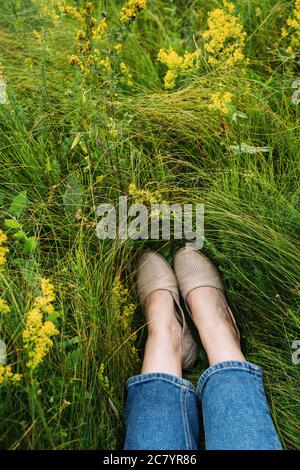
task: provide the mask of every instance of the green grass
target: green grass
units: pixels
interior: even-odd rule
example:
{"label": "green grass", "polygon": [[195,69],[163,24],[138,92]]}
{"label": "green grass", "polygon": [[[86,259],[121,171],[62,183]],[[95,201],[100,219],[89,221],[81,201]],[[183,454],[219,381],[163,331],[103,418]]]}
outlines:
{"label": "green grass", "polygon": [[[37,0],[1,1],[0,40],[0,62],[8,89],[9,105],[0,105],[0,228],[8,234],[10,251],[6,268],[0,275],[0,295],[11,305],[11,314],[0,315],[0,338],[7,343],[8,361],[23,377],[18,384],[0,384],[0,448],[6,449],[114,449],[122,446],[126,378],[139,372],[145,336],[142,314],[138,307],[127,330],[116,319],[111,290],[118,273],[128,290],[128,303],[137,303],[135,284],[136,258],[145,245],[159,250],[170,262],[181,242],[99,241],[95,234],[95,207],[102,202],[116,203],[119,196],[127,194],[129,184],[160,193],[170,202],[205,204],[205,253],[210,256],[223,274],[230,302],[241,330],[243,349],[248,359],[263,366],[266,390],[275,424],[284,447],[290,449],[300,449],[300,405],[299,390],[300,366],[292,363],[292,342],[300,339],[299,298],[299,247],[296,242],[299,231],[299,106],[292,103],[293,84],[299,70],[299,56],[287,57],[280,33],[293,9],[294,1],[234,1],[247,35],[245,52],[249,65],[211,68],[204,53],[202,34],[207,28],[207,13],[222,4],[216,1],[149,0],[148,7],[128,29],[121,28],[118,15],[123,2],[95,2],[94,16],[99,18],[103,10],[107,10],[110,33],[100,51],[105,57],[116,42],[123,42],[122,59],[115,58],[111,75],[105,77],[97,70],[86,76],[68,63],[68,56],[76,52],[76,34],[80,26],[73,18],[63,18],[54,24],[39,12]],[[27,368],[22,336],[26,314],[38,292],[39,277],[49,277],[55,286],[59,333],[51,351],[33,374]],[[159,49],[172,46],[179,53],[195,49],[196,43],[200,51],[200,68],[179,77],[176,88],[168,92],[163,89],[163,78],[166,68],[156,60]],[[26,254],[22,242],[16,242],[3,221],[11,216],[10,206],[13,198],[26,189],[28,201],[19,218],[27,237],[36,236],[38,247]],[[212,94],[221,87],[232,93],[234,109],[248,115],[236,121],[209,108]],[[229,147],[240,143],[270,147],[268,153],[234,154]],[[185,376],[195,382],[208,364],[199,343],[199,358],[194,368]],[[132,88],[119,78],[118,60],[125,61],[133,76]],[[132,336],[136,330],[139,361],[132,352]],[[98,376],[102,362],[109,386]],[[64,203],[66,191],[73,202],[68,209]],[[77,184],[77,199],[69,188]],[[41,32],[41,40],[34,38],[33,30]],[[84,6],[85,1],[69,3]]]}

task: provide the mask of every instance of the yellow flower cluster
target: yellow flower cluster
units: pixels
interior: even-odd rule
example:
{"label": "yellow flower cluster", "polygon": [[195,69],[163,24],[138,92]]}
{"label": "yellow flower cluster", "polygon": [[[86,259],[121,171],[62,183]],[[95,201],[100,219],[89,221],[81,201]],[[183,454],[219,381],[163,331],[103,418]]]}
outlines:
{"label": "yellow flower cluster", "polygon": [[120,16],[122,21],[127,22],[135,20],[139,12],[143,11],[142,10],[146,9],[147,5],[147,0],[128,0],[126,6],[121,9],[121,11]]}
{"label": "yellow flower cluster", "polygon": [[114,47],[115,51],[119,54],[122,50],[123,49],[123,45],[120,43],[116,44]]}
{"label": "yellow flower cluster", "polygon": [[138,189],[135,184],[131,183],[128,187],[128,191],[129,195],[133,197],[134,201],[138,204],[142,204],[146,203],[151,205],[152,204],[158,204],[162,202],[162,198],[160,194],[156,191],[153,193],[148,190],[142,189]]}
{"label": "yellow flower cluster", "polygon": [[[111,71],[111,63],[109,58],[107,57],[103,59],[98,58],[98,63],[99,63],[102,68],[103,68],[106,73],[110,73]],[[97,56],[98,57],[98,53]]]}
{"label": "yellow flower cluster", "polygon": [[104,36],[107,30],[108,26],[106,19],[104,17],[99,23],[92,31],[92,32],[94,39],[98,41],[101,40]]}
{"label": "yellow flower cluster", "polygon": [[224,9],[218,8],[211,11],[208,18],[208,30],[203,35],[205,42],[205,49],[208,55],[208,62],[213,65],[224,63],[228,65],[233,65],[244,60],[244,49],[246,37],[246,33],[243,31],[243,27],[238,18],[233,15],[234,9],[234,4],[225,0],[223,1]]}
{"label": "yellow flower cluster", "polygon": [[112,306],[114,310],[115,317],[119,324],[121,328],[122,333],[126,336],[127,340],[126,343],[129,345],[133,360],[138,360],[137,351],[135,347],[134,348],[134,343],[136,339],[136,333],[132,332],[131,328],[132,318],[136,308],[135,304],[129,302],[128,297],[129,296],[128,289],[124,287],[121,281],[120,275],[119,274],[115,277],[112,289]]}
{"label": "yellow flower cluster", "polygon": [[175,52],[173,48],[169,48],[168,50],[160,49],[159,54],[158,52],[157,60],[167,66],[169,70],[167,72],[164,78],[164,84],[166,89],[171,89],[175,87],[175,81],[179,73],[185,71],[192,70],[197,64],[197,60],[199,56],[198,51],[190,52],[186,51],[183,56],[181,56]]}
{"label": "yellow flower cluster", "polygon": [[176,72],[172,70],[168,70],[165,75],[164,80],[164,86],[166,90],[168,90],[174,88],[176,85],[176,80],[177,76],[178,76]]}
{"label": "yellow flower cluster", "polygon": [[220,111],[223,115],[228,114],[229,110],[229,106],[232,101],[232,93],[228,92],[223,93],[222,91],[218,91],[218,92],[213,93],[211,97],[211,102],[209,106],[210,109]]}
{"label": "yellow flower cluster", "polygon": [[59,7],[60,5],[65,3],[61,0],[31,0],[33,4],[37,5],[39,7],[40,11],[43,16],[48,16],[52,17],[52,19],[56,21],[59,18],[55,10],[55,7]]}
{"label": "yellow flower cluster", "polygon": [[41,41],[42,37],[42,35],[40,31],[34,30],[33,33],[32,32],[34,38],[39,42]]}
{"label": "yellow flower cluster", "polygon": [[8,247],[5,246],[5,245],[7,241],[7,237],[5,233],[0,229],[0,273],[3,269],[7,261],[6,259],[6,255],[9,251]]}
{"label": "yellow flower cluster", "polygon": [[295,3],[293,14],[292,16],[288,18],[286,25],[282,30],[282,38],[288,38],[289,45],[286,49],[286,52],[291,55],[298,51],[299,51],[300,41],[300,0],[296,0]]}
{"label": "yellow flower cluster", "polygon": [[183,56],[178,55],[173,48],[169,48],[169,50],[160,49],[157,57],[158,61],[159,61],[168,66],[168,68],[174,70],[178,69],[183,71],[191,68],[194,64],[194,62],[198,56],[198,52],[196,51],[192,53],[186,51]]}
{"label": "yellow flower cluster", "polygon": [[105,367],[103,363],[101,363],[98,374],[99,380],[105,392],[111,397],[113,396],[113,388],[110,384],[109,379],[107,375],[105,375]]}
{"label": "yellow flower cluster", "polygon": [[133,314],[136,308],[134,304],[128,302],[128,289],[124,288],[119,275],[118,274],[115,278],[112,290],[112,301],[114,308],[114,312],[116,317],[120,324],[123,331],[127,331],[130,330],[130,323]]}
{"label": "yellow flower cluster", "polygon": [[8,382],[16,383],[20,381],[22,376],[18,373],[13,373],[10,365],[4,365],[0,364],[0,385]]}
{"label": "yellow flower cluster", "polygon": [[70,55],[68,58],[69,63],[78,67],[84,72],[85,70],[85,68],[81,59],[76,55]]}
{"label": "yellow flower cluster", "polygon": [[127,65],[123,62],[120,63],[120,68],[122,75],[123,75],[128,86],[132,86],[133,84],[132,75],[129,71]]}
{"label": "yellow flower cluster", "polygon": [[93,4],[89,2],[80,10],[75,7],[71,7],[65,4],[59,6],[60,11],[64,14],[70,14],[81,23],[82,27],[77,33],[77,38],[79,55],[73,54],[68,57],[69,63],[79,68],[84,74],[88,75],[91,71],[93,64],[98,61],[99,63],[99,51],[93,47],[95,44],[103,39],[107,30],[108,26],[106,19],[102,18],[97,25],[97,20],[93,16]]}
{"label": "yellow flower cluster", "polygon": [[9,311],[11,311],[9,306],[5,300],[0,298],[0,313],[2,314],[6,314],[11,312]]}
{"label": "yellow flower cluster", "polygon": [[51,337],[59,333],[56,327],[52,321],[44,321],[44,314],[54,313],[54,308],[52,304],[55,299],[54,286],[46,279],[41,279],[41,288],[43,295],[36,298],[34,305],[27,315],[25,326],[22,335],[24,343],[24,347],[28,355],[29,361],[28,359],[27,366],[31,369],[35,369],[43,360],[53,345]]}
{"label": "yellow flower cluster", "polygon": [[77,66],[81,71],[87,75],[90,73],[90,68],[93,64],[94,63],[94,59],[92,55],[88,56],[88,57],[85,62],[85,63],[76,55],[72,55],[68,57],[68,59],[70,64],[73,65]]}
{"label": "yellow flower cluster", "polygon": [[65,3],[59,5],[59,9],[62,14],[67,14],[74,17],[77,20],[82,23],[84,22],[84,19],[81,11],[80,11],[75,7],[70,6]]}

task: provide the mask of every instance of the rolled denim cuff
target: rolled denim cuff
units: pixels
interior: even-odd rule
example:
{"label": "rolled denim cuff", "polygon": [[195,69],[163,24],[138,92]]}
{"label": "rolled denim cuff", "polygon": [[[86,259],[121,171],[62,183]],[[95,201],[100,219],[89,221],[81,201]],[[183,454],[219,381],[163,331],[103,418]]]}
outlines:
{"label": "rolled denim cuff", "polygon": [[217,363],[205,370],[205,371],[201,376],[198,382],[197,389],[196,388],[197,395],[201,400],[203,391],[211,376],[225,369],[236,370],[242,370],[250,374],[262,379],[262,371],[261,367],[247,361],[225,361],[223,362]]}
{"label": "rolled denim cuff", "polygon": [[127,382],[127,397],[125,419],[125,426],[126,430],[124,446],[125,450],[198,450],[199,438],[199,423],[196,390],[190,382],[177,376],[159,372],[154,372],[131,377]]}
{"label": "rolled denim cuff", "polygon": [[131,377],[127,380],[126,384],[127,390],[131,385],[139,384],[151,381],[158,380],[167,382],[171,383],[180,388],[184,387],[196,393],[195,387],[192,384],[192,383],[180,377],[165,373],[156,372],[141,374]]}

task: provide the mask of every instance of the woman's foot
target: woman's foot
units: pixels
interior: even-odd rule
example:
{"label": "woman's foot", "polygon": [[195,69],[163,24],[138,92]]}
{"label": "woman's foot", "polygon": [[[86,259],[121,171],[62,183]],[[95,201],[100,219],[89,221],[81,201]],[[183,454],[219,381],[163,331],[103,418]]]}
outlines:
{"label": "woman's foot", "polygon": [[240,349],[239,334],[235,321],[226,301],[223,289],[224,289],[220,275],[214,265],[201,253],[189,248],[184,248],[177,253],[175,259],[175,271],[179,285],[180,291],[188,306],[193,320],[197,328],[203,345],[208,357],[210,365],[220,362],[227,361],[241,361],[246,360]]}
{"label": "woman's foot", "polygon": [[177,281],[173,271],[165,260],[159,255],[151,251],[146,251],[141,256],[139,260],[137,278],[138,290],[140,301],[144,309],[148,328],[148,336],[145,351],[142,373],[157,372],[162,372],[178,376],[182,376],[182,368],[188,368],[192,366],[195,361],[197,354],[197,346],[185,322],[184,316],[179,304],[179,293]]}

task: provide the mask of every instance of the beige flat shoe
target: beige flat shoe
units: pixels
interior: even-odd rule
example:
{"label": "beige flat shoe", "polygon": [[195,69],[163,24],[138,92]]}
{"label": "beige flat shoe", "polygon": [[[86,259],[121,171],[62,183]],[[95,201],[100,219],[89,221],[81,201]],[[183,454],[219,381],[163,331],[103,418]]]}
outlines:
{"label": "beige flat shoe", "polygon": [[145,300],[149,295],[157,290],[164,290],[169,291],[172,296],[176,306],[176,317],[182,328],[182,333],[183,369],[188,369],[192,367],[197,357],[197,346],[188,327],[187,326],[183,311],[180,305],[179,298],[179,293],[177,281],[174,273],[164,258],[156,253],[150,250],[142,253],[139,259],[138,264],[137,283],[139,296],[141,305],[144,306]]}
{"label": "beige flat shoe", "polygon": [[217,269],[209,259],[202,253],[191,248],[185,247],[176,252],[174,263],[174,268],[181,294],[185,302],[188,312],[192,316],[186,300],[189,293],[193,290],[199,287],[214,287],[222,299],[226,307],[226,312],[225,316],[227,320],[231,322],[236,332],[238,341],[240,342],[240,334],[233,314],[227,302],[223,283],[220,275]]}

